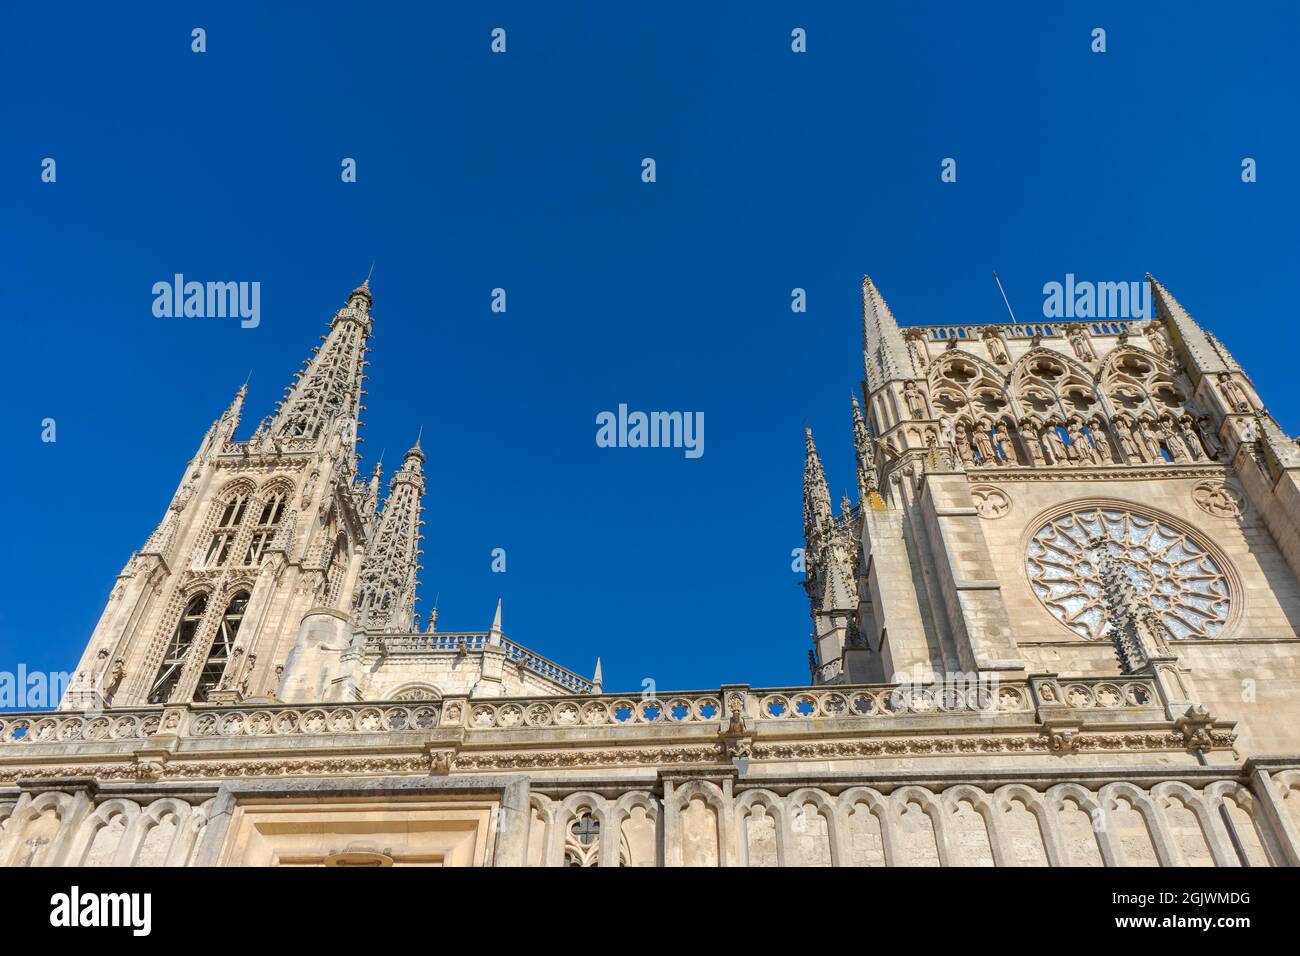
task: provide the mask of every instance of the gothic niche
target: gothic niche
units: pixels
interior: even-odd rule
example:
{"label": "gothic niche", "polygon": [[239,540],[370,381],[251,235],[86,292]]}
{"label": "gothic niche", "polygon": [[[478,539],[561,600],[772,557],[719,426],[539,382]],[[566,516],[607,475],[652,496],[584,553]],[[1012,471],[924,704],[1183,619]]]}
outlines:
{"label": "gothic niche", "polygon": [[1175,368],[1148,354],[1129,346],[1108,354],[1096,375],[1081,363],[1042,347],[1024,355],[1005,376],[996,366],[968,354],[955,354],[935,362],[930,373],[930,393],[942,427],[943,441],[967,467],[1029,466],[1034,467],[1188,464],[1216,459],[1221,451],[1207,427],[1208,417],[1190,404],[1190,388]]}
{"label": "gothic niche", "polygon": [[1232,600],[1228,578],[1202,542],[1159,519],[1121,508],[1097,507],[1076,511],[1050,520],[1039,529],[1028,544],[1027,571],[1034,592],[1054,617],[1081,637],[1092,640],[1109,640],[1111,627],[1107,619],[1106,597],[1091,540],[1105,540],[1107,552],[1120,563],[1138,599],[1157,614],[1172,639],[1221,637],[1229,618]]}

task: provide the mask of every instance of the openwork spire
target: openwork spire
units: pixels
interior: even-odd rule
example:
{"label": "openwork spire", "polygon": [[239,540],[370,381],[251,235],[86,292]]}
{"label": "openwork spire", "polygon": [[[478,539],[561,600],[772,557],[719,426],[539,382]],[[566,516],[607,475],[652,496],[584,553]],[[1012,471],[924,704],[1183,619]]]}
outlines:
{"label": "openwork spire", "polygon": [[882,295],[869,276],[864,276],[862,287],[864,367],[867,397],[889,381],[917,377],[914,361],[896,321]]}
{"label": "openwork spire", "polygon": [[375,533],[367,549],[360,572],[354,605],[354,615],[357,626],[363,629],[405,633],[415,629],[414,612],[420,554],[422,497],[425,489],[423,470],[425,455],[416,443],[404,456],[403,464],[390,480],[389,493]]}
{"label": "openwork spire", "polygon": [[810,553],[820,538],[830,526],[832,519],[832,504],[822,463],[815,445],[811,428],[806,428],[806,460],[804,476],[804,529],[806,542]]}
{"label": "openwork spire", "polygon": [[349,294],[347,304],[335,314],[328,334],[301,371],[295,375],[295,383],[286,392],[286,399],[279,404],[271,426],[271,434],[277,438],[315,440],[334,427],[345,426],[348,446],[355,450],[356,432],[360,424],[367,345],[372,326],[370,310],[373,303],[368,280]]}
{"label": "openwork spire", "polygon": [[1096,564],[1103,591],[1111,638],[1122,673],[1132,673],[1146,666],[1151,659],[1166,652],[1165,629],[1158,616],[1139,596],[1121,559],[1112,552],[1112,541],[1098,536],[1089,540],[1088,547]]}
{"label": "openwork spire", "polygon": [[230,404],[218,420],[228,428],[228,436],[233,433],[241,418],[248,389],[247,384],[243,384],[237,391]]}

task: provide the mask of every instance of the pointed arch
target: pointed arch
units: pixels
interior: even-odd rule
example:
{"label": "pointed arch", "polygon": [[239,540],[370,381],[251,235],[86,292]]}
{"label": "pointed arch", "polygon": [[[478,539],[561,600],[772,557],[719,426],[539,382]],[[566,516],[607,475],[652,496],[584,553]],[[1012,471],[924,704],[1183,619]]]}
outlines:
{"label": "pointed arch", "polygon": [[245,476],[233,480],[223,487],[215,499],[209,519],[209,543],[203,562],[204,567],[222,567],[231,560],[233,547],[249,510],[249,503],[256,491],[255,484]]}
{"label": "pointed arch", "polygon": [[893,792],[889,798],[900,856],[892,865],[915,866],[948,866],[950,857],[942,807],[933,793],[923,787],[910,785]]}
{"label": "pointed arch", "polygon": [[609,802],[598,794],[586,790],[567,795],[553,811],[550,856],[552,866],[592,867],[599,865],[602,844],[613,832]]}
{"label": "pointed arch", "polygon": [[[814,856],[819,850],[824,836],[827,866],[839,866],[841,862],[839,821],[834,802],[822,791],[815,788],[802,788],[787,795],[786,803],[791,829],[797,835],[794,844],[798,866],[815,866],[819,862]],[[824,822],[824,834],[821,826],[807,823],[807,806],[815,806],[819,819]],[[799,829],[799,822],[802,817],[803,829]]]}
{"label": "pointed arch", "polygon": [[[1028,350],[1015,361],[1008,375],[1008,381],[1013,388],[1018,388],[1023,382],[1033,379],[1051,381],[1071,378],[1090,384],[1094,383],[1094,376],[1091,370],[1082,362],[1069,354],[1042,346],[1038,346]],[[1061,373],[1048,380],[1040,371],[1034,371],[1040,361],[1047,363],[1058,363],[1062,366]]]}
{"label": "pointed arch", "polygon": [[151,704],[167,704],[180,681],[185,666],[202,627],[210,600],[210,592],[204,589],[186,596],[181,614],[164,653],[164,657],[147,695],[147,701]]}
{"label": "pointed arch", "polygon": [[859,786],[850,788],[838,796],[839,809],[847,844],[848,865],[863,866],[900,866],[900,855],[891,807],[886,798],[874,789]]}
{"label": "pointed arch", "polygon": [[1121,374],[1131,378],[1138,377],[1123,369],[1130,359],[1139,359],[1149,363],[1150,369],[1140,377],[1146,378],[1156,374],[1163,374],[1174,378],[1180,373],[1177,366],[1153,352],[1132,344],[1125,344],[1116,347],[1106,354],[1098,368],[1097,377],[1100,382],[1105,383],[1110,375]]}
{"label": "pointed arch", "polygon": [[243,566],[257,566],[272,543],[282,524],[293,520],[295,515],[291,503],[295,489],[294,482],[283,476],[276,476],[265,482],[256,497],[251,511],[252,533],[242,559]]}
{"label": "pointed arch", "polygon": [[350,543],[346,531],[339,531],[335,537],[325,567],[324,577],[322,582],[320,603],[326,607],[336,607],[340,601],[342,589],[350,561]]}
{"label": "pointed arch", "polygon": [[746,790],[735,802],[738,831],[738,845],[743,865],[751,867],[765,865],[766,856],[761,852],[764,835],[754,830],[755,807],[762,807],[763,815],[772,817],[772,836],[773,840],[771,866],[788,866],[789,852],[786,839],[789,828],[785,803],[780,797],[771,791],[763,789]]}
{"label": "pointed arch", "polygon": [[176,797],[163,797],[143,806],[135,822],[136,827],[128,866],[160,866],[175,865],[188,849],[189,825],[194,809],[191,805]]}
{"label": "pointed arch", "polygon": [[[1005,387],[1007,383],[1006,373],[988,360],[974,353],[958,350],[946,350],[931,365],[927,373],[931,389],[950,383],[965,390],[971,386],[980,383]],[[974,374],[963,382],[948,374],[948,369],[955,364],[965,364],[973,367]]]}
{"label": "pointed arch", "polygon": [[[1118,866],[1114,849],[1106,836],[1105,819],[1097,795],[1077,783],[1063,783],[1049,788],[1045,795],[1045,802],[1055,815],[1056,828],[1059,832],[1064,856],[1062,865],[1077,866]],[[1074,805],[1073,811],[1066,807],[1067,802]]]}
{"label": "pointed arch", "polygon": [[1076,413],[1086,413],[1089,406],[1100,402],[1094,377],[1086,365],[1069,355],[1040,346],[1029,350],[1017,360],[1009,374],[1009,390],[1013,397],[1013,404],[1021,418],[1034,416],[1052,424],[1058,424]]}
{"label": "pointed arch", "polygon": [[[1053,814],[1049,813],[1040,793],[1022,784],[1011,784],[998,788],[993,795],[993,803],[1000,813],[996,828],[1003,847],[1014,849],[1015,830],[1009,826],[1016,804],[1022,806],[1032,819],[1036,830],[1034,834],[1029,833],[1027,828],[1022,827],[1019,860],[1007,860],[1008,865],[1062,865],[1063,855],[1060,846]],[[1035,834],[1037,838],[1037,847],[1031,839]],[[1041,850],[1041,861],[1037,854],[1036,850]]]}
{"label": "pointed arch", "polygon": [[217,624],[217,629],[208,648],[206,659],[197,681],[193,697],[194,702],[206,702],[211,693],[219,688],[232,655],[247,608],[251,590],[241,589],[231,595]]}
{"label": "pointed arch", "polygon": [[[951,863],[956,866],[1005,865],[1001,846],[997,836],[996,811],[988,794],[974,785],[962,784],[946,789],[940,796],[940,803],[944,808],[954,836],[953,847],[955,858]],[[964,828],[960,808],[963,803],[969,805],[982,827],[985,846],[988,850],[988,863],[984,864],[972,851],[980,849],[977,833],[966,832],[967,839],[959,839],[958,835]]]}
{"label": "pointed arch", "polygon": [[[1167,829],[1148,793],[1127,780],[1107,784],[1100,789],[1100,799],[1107,824],[1108,835],[1116,852],[1118,864],[1124,866],[1172,866],[1176,862],[1169,844]],[[1151,852],[1149,857],[1142,851],[1149,845]],[[1121,801],[1128,805],[1127,812],[1119,806]]]}

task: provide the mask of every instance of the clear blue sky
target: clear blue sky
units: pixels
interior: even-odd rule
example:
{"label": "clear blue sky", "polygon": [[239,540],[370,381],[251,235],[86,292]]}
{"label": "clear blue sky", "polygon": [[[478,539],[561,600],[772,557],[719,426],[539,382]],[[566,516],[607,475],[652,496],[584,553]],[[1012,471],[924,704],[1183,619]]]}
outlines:
{"label": "clear blue sky", "polygon": [[[423,608],[440,592],[444,629],[485,629],[500,595],[509,636],[585,674],[601,654],[609,688],[804,683],[810,620],[789,552],[801,544],[802,424],[814,426],[836,498],[853,485],[848,394],[861,378],[859,282],[869,271],[903,323],[1001,321],[1005,312],[989,273],[997,268],[1022,319],[1040,311],[1044,281],[1137,279],[1150,270],[1237,353],[1286,429],[1300,432],[1291,333],[1297,275],[1297,7],[1292,3],[821,4],[423,4],[417,13],[386,4],[6,4],[0,19],[0,192],[8,383],[0,425],[10,475],[0,608],[0,669],[72,669],[120,567],[151,531],[203,432],[252,369],[243,438],[270,407],[373,259],[376,327],[363,452],[395,464],[422,424],[429,471]],[[594,415],[618,406],[705,412],[705,454],[596,448]],[[262,283],[261,323],[152,317],[150,286],[175,274]],[[508,53],[489,53],[489,30],[507,29]],[[808,313],[790,313],[791,288],[807,288]],[[490,573],[491,548],[507,548],[508,573]],[[493,287],[507,288],[508,314],[488,310]],[[340,182],[341,158],[357,158],[359,182]],[[942,158],[958,159],[958,183],[940,183]],[[1241,158],[1257,158],[1259,182],[1241,183]],[[207,29],[208,53],[190,52],[192,27]],[[40,183],[42,158],[57,159],[57,184]],[[1094,26],[1106,28],[1108,53],[1089,52]],[[807,29],[808,53],[790,52],[792,28]],[[640,161],[655,157],[659,182],[641,183]],[[39,441],[44,417],[57,419],[57,444]]]}

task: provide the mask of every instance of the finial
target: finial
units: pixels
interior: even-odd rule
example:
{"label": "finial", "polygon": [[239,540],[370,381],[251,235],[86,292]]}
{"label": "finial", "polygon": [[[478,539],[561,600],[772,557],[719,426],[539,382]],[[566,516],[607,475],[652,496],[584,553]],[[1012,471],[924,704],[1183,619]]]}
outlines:
{"label": "finial", "polygon": [[404,461],[413,457],[417,458],[423,463],[426,459],[420,445],[420,439],[422,436],[422,424],[414,444],[404,455]]}
{"label": "finial", "polygon": [[[353,290],[349,295],[349,299],[358,296],[364,297],[369,303],[373,303],[373,296],[370,289],[370,273],[368,273],[362,284]],[[373,272],[373,262],[370,270]]]}

